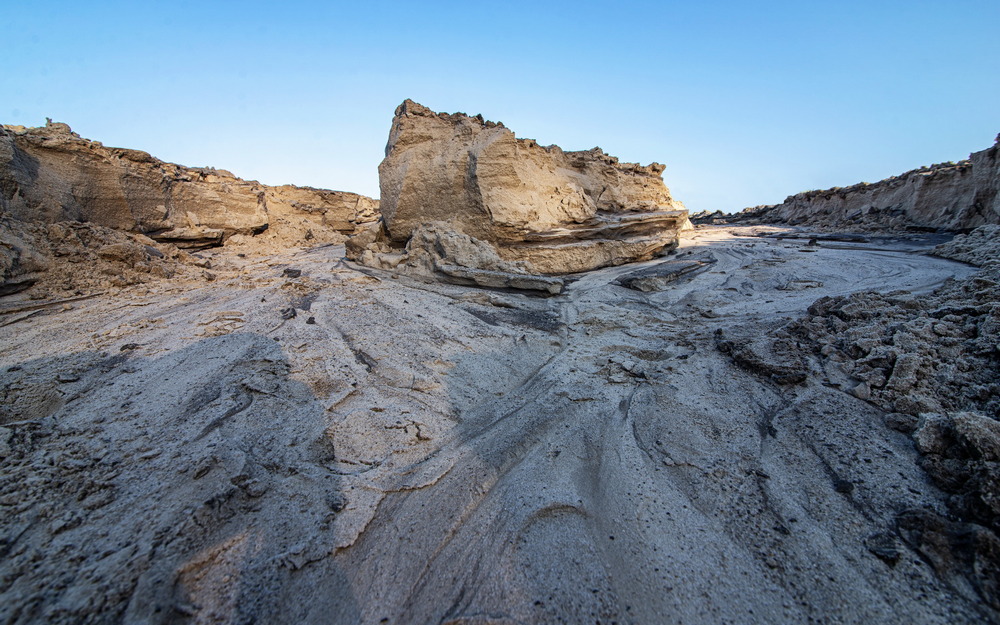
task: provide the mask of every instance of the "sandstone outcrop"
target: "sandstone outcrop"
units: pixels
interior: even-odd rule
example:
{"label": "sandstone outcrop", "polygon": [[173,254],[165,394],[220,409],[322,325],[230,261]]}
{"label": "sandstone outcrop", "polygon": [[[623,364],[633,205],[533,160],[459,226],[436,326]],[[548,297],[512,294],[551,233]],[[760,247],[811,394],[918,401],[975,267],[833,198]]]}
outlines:
{"label": "sandstone outcrop", "polygon": [[519,139],[501,123],[488,122],[481,116],[437,113],[408,99],[396,109],[383,163],[379,167],[385,241],[371,251],[384,254],[386,247],[401,249],[424,223],[438,222],[437,230],[448,228],[494,247],[502,260],[523,264],[530,272],[553,275],[578,272],[650,258],[676,246],[678,229],[687,223],[684,206],[673,199],[661,176],[665,166],[622,163],[598,149],[566,153],[556,145],[545,147],[530,139]]}
{"label": "sandstone outcrop", "polygon": [[179,277],[213,279],[208,264],[199,254],[179,249],[174,245],[157,242],[141,234],[131,233],[86,222],[63,222],[47,223],[0,220],[0,296],[13,295],[25,290],[31,300],[74,297],[154,282],[161,279]]}
{"label": "sandstone outcrop", "polygon": [[955,163],[944,163],[916,169],[872,184],[864,182],[847,187],[809,191],[790,196],[781,204],[753,207],[731,216],[703,213],[692,218],[697,222],[719,223],[720,218],[729,223],[786,224],[829,228],[871,230],[966,231],[985,224],[1000,224],[1000,142],[987,149],[971,154],[969,159]]}
{"label": "sandstone outcrop", "polygon": [[355,223],[377,219],[377,201],[356,194],[288,186],[272,187],[238,178],[226,170],[186,167],[161,161],[142,151],[111,147],[79,137],[67,124],[50,122],[46,127],[0,126],[0,215],[20,221],[60,222],[78,221],[147,235],[158,241],[174,243],[181,247],[198,248],[218,245],[231,235],[257,235],[272,226],[275,216],[310,220],[317,229],[326,228],[345,233],[353,232]]}

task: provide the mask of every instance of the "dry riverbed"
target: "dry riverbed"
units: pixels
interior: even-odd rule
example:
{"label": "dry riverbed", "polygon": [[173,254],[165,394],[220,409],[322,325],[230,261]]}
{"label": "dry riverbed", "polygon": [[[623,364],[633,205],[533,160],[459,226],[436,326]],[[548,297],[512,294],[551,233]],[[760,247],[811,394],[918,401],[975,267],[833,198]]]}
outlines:
{"label": "dry riverbed", "polygon": [[897,529],[901,509],[949,515],[949,500],[923,469],[911,435],[890,426],[877,389],[864,396],[857,377],[824,361],[803,336],[781,328],[803,317],[816,300],[870,290],[920,302],[952,278],[967,279],[977,268],[924,254],[928,240],[822,241],[755,236],[778,229],[724,227],[699,229],[670,258],[584,273],[551,298],[425,282],[345,263],[342,246],[330,245],[265,256],[228,249],[203,253],[211,274],[187,272],[52,306],[25,299],[0,322],[0,622],[251,623],[803,623],[808,622],[969,623],[995,619],[989,593],[961,571],[945,574],[931,555]]}

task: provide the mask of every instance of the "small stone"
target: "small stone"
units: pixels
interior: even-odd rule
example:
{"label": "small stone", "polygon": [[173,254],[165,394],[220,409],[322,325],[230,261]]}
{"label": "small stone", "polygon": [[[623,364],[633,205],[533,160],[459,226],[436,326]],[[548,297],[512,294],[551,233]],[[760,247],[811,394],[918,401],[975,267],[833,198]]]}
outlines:
{"label": "small stone", "polygon": [[850,390],[850,394],[861,400],[868,400],[871,396],[871,390],[868,382],[863,381],[855,386]]}
{"label": "small stone", "polygon": [[951,419],[945,415],[937,413],[921,413],[918,424],[913,433],[913,438],[919,451],[924,454],[943,454],[947,451],[953,436],[953,425]]}
{"label": "small stone", "polygon": [[251,478],[242,475],[231,479],[231,482],[242,490],[249,498],[258,498],[262,496],[267,492],[268,488],[266,484],[255,478]]}
{"label": "small stone", "polygon": [[886,533],[872,534],[864,540],[865,547],[874,555],[885,562],[890,566],[895,566],[901,556],[896,538],[890,534]]}
{"label": "small stone", "polygon": [[344,509],[348,502],[344,495],[339,493],[335,493],[328,496],[326,499],[327,504],[333,512],[338,513]]}
{"label": "small stone", "polygon": [[13,432],[10,428],[0,427],[0,459],[11,455],[12,449],[10,443],[13,436]]}
{"label": "small stone", "polygon": [[916,416],[909,414],[897,412],[886,414],[885,423],[891,429],[907,434],[912,433],[916,428],[919,420]]}
{"label": "small stone", "polygon": [[210,457],[211,458],[205,458],[196,465],[193,475],[193,479],[199,479],[208,473],[213,467],[215,463],[215,459]]}
{"label": "small stone", "polygon": [[196,616],[201,608],[197,605],[184,601],[174,604],[173,609],[180,614],[184,616],[191,617]]}

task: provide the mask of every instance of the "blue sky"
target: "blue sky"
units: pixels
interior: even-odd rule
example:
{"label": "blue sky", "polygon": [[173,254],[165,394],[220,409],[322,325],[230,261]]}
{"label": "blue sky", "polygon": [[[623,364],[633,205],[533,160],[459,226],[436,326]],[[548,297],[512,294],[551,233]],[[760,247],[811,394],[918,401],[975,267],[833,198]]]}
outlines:
{"label": "blue sky", "polygon": [[873,181],[928,163],[960,159],[991,144],[1000,127],[1000,0],[786,2],[782,1],[590,2],[215,2],[0,2],[6,30],[0,41],[0,123],[42,125],[46,116],[69,124],[83,136],[111,145],[145,150],[162,159],[193,166],[214,166],[269,184],[292,183],[378,195],[377,173],[395,106],[408,97],[439,111],[477,113],[504,123],[519,135],[572,150],[598,146],[626,161],[666,163],[665,182],[691,210],[737,210],[750,205],[778,202],[795,191]]}

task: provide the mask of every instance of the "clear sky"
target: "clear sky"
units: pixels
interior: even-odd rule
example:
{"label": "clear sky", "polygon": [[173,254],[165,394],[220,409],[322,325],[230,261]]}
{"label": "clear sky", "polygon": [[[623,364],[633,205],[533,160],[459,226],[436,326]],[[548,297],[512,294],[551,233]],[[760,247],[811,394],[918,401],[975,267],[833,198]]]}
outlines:
{"label": "clear sky", "polygon": [[46,116],[69,124],[83,136],[111,145],[145,150],[162,159],[192,166],[214,166],[269,184],[292,183],[378,195],[378,171],[394,108],[407,97],[439,111],[477,113],[504,123],[519,135],[572,150],[598,146],[625,161],[666,163],[665,182],[691,210],[737,210],[750,205],[779,202],[793,192],[877,180],[924,164],[959,159],[991,145],[1000,127],[1000,0],[913,0],[609,2],[413,2],[252,2],[79,2],[0,0],[5,27],[0,43],[0,123],[42,126]]}

